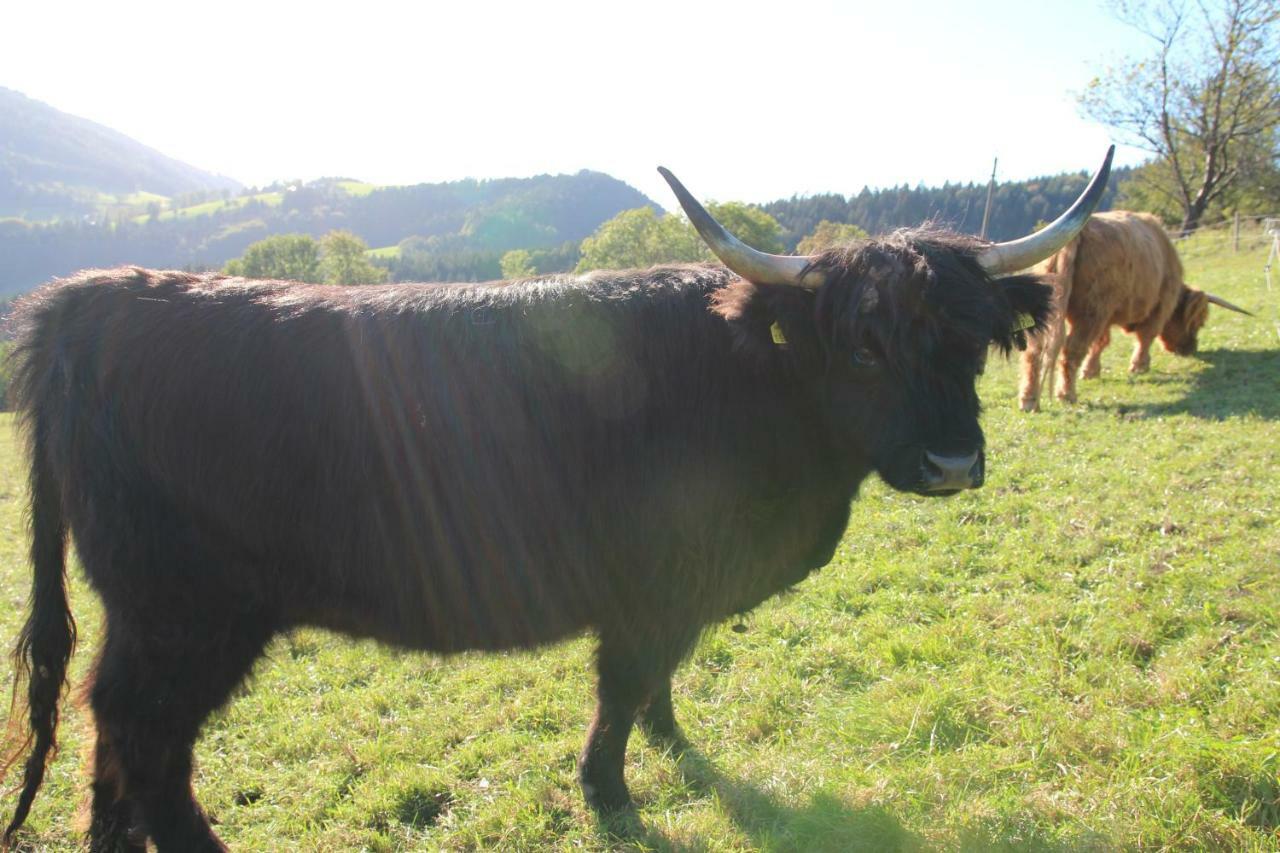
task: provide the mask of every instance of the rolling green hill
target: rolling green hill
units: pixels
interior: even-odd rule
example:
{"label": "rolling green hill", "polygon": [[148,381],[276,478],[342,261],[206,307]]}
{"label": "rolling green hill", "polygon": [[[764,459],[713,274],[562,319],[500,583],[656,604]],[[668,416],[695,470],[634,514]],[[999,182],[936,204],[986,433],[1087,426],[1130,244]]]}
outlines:
{"label": "rolling green hill", "polygon": [[475,275],[475,270],[490,270],[488,277],[496,277],[500,255],[509,249],[548,249],[580,241],[622,210],[655,205],[643,194],[617,179],[598,172],[582,171],[575,174],[383,187],[338,178],[281,184],[232,196],[215,192],[176,203],[168,201],[116,206],[107,218],[41,222],[0,218],[0,297],[24,292],[51,278],[83,268],[130,264],[169,268],[216,268],[241,255],[250,244],[273,234],[300,233],[318,236],[335,229],[351,230],[371,247],[389,249],[384,255],[397,256],[390,248],[411,240],[414,257],[465,259],[454,276],[430,267],[416,273],[416,277],[438,280]]}

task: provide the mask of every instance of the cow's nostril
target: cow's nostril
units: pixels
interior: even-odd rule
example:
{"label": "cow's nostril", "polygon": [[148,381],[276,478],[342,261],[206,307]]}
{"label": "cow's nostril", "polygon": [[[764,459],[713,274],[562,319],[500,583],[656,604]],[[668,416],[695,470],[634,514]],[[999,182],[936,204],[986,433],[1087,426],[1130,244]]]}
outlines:
{"label": "cow's nostril", "polygon": [[943,456],[926,450],[922,464],[923,483],[925,491],[952,491],[962,489],[976,488],[982,484],[984,474],[981,450],[965,456]]}

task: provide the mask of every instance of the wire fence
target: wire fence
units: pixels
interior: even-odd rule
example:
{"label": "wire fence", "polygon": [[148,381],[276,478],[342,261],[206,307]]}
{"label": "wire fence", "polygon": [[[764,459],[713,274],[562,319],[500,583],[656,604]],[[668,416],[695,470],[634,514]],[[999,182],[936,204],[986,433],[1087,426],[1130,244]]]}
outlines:
{"label": "wire fence", "polygon": [[1266,304],[1251,307],[1262,317],[1268,316],[1278,339],[1280,339],[1280,303],[1277,299],[1275,278],[1280,278],[1280,212],[1271,214],[1242,216],[1203,225],[1185,232],[1175,229],[1169,231],[1170,238],[1177,247],[1180,258],[1185,262],[1208,256],[1220,257],[1225,253],[1267,251],[1267,259],[1261,271],[1266,286],[1259,294]]}
{"label": "wire fence", "polygon": [[1272,314],[1272,322],[1278,338],[1280,340],[1280,304],[1277,304],[1272,279],[1273,270],[1280,257],[1280,218],[1267,217],[1263,220],[1262,229],[1263,233],[1271,237],[1271,246],[1264,269],[1264,273],[1266,284],[1266,295]]}
{"label": "wire fence", "polygon": [[1219,253],[1226,249],[1245,252],[1270,247],[1275,239],[1273,223],[1280,222],[1280,213],[1241,216],[1237,219],[1227,219],[1199,226],[1184,232],[1178,229],[1169,229],[1169,236],[1178,248],[1180,256],[1187,261],[1201,256]]}

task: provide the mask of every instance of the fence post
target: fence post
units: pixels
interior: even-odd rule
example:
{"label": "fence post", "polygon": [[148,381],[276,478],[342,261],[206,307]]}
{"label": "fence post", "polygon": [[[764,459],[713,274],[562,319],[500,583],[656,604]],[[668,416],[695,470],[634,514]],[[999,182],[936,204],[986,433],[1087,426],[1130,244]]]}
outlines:
{"label": "fence post", "polygon": [[1240,225],[1240,214],[1237,209],[1234,216],[1233,239],[1233,252],[1238,253],[1239,249]]}

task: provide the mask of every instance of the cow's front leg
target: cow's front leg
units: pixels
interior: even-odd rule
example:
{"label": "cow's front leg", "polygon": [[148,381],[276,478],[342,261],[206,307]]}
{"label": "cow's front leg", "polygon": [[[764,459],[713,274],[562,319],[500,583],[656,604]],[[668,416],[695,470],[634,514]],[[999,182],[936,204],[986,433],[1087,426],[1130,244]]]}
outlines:
{"label": "cow's front leg", "polygon": [[627,743],[638,712],[651,685],[646,684],[646,667],[642,666],[637,655],[621,643],[602,638],[597,654],[597,707],[579,763],[579,779],[585,800],[589,807],[603,815],[631,808],[630,795],[625,783],[623,770]]}
{"label": "cow's front leg", "polygon": [[1058,400],[1069,403],[1075,403],[1077,399],[1075,386],[1081,365],[1093,344],[1106,329],[1106,323],[1087,317],[1071,324],[1063,348],[1060,377],[1061,385],[1057,392]]}
{"label": "cow's front leg", "polygon": [[1101,371],[1101,355],[1103,351],[1110,343],[1110,331],[1108,327],[1095,342],[1090,349],[1081,370],[1081,378],[1086,379],[1099,378]]}
{"label": "cow's front leg", "polygon": [[1129,372],[1135,374],[1147,372],[1150,366],[1150,350],[1155,336],[1146,333],[1142,330],[1135,331],[1136,341],[1135,349],[1129,367]]}
{"label": "cow's front leg", "polygon": [[597,655],[597,708],[579,764],[579,778],[587,805],[602,815],[629,809],[632,805],[623,772],[627,742],[637,717],[643,709],[642,725],[658,739],[667,739],[674,745],[679,736],[671,708],[670,683],[673,671],[692,645],[697,633],[674,630],[662,636],[644,641],[626,640],[602,635]]}

